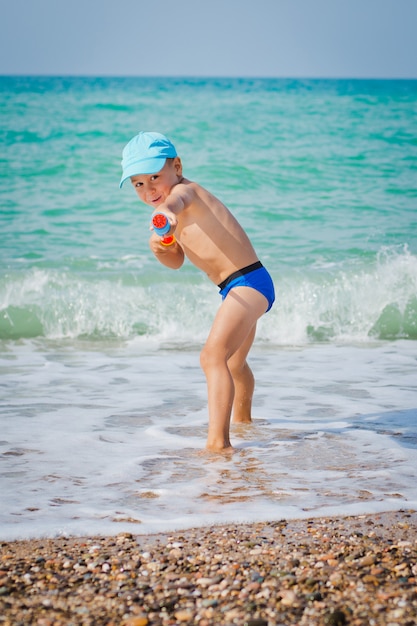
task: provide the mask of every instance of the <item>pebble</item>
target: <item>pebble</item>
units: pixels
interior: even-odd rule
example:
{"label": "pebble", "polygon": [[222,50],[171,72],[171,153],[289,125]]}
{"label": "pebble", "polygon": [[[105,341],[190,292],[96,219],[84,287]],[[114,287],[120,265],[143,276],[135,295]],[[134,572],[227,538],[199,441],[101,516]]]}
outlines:
{"label": "pebble", "polygon": [[341,518],[326,518],[210,527],[152,536],[135,536],[126,532],[115,537],[65,538],[17,542],[3,542],[0,547],[0,604],[1,626],[32,624],[39,626],[169,626],[177,625],[224,626],[409,626],[417,623],[417,514],[413,510],[400,512]]}

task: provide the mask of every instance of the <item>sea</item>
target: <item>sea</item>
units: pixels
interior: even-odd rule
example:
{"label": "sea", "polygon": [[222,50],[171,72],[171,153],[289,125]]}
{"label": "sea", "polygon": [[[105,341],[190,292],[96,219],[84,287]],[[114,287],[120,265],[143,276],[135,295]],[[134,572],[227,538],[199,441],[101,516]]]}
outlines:
{"label": "sea", "polygon": [[[1,156],[0,201],[0,539],[4,541],[45,537],[159,533],[208,525],[361,514],[417,508],[417,80],[309,80],[230,78],[94,77],[4,77],[0,77]],[[122,147],[140,130],[161,131],[175,143],[187,177],[199,182],[225,202],[249,234],[259,257],[274,279],[277,299],[273,309],[261,318],[249,361],[256,378],[252,425],[231,426],[234,455],[204,453],[208,418],[205,380],[199,364],[199,354],[221,301],[217,287],[187,261],[180,270],[169,270],[158,263],[148,248],[150,209],[139,202],[129,183],[119,190]]]}

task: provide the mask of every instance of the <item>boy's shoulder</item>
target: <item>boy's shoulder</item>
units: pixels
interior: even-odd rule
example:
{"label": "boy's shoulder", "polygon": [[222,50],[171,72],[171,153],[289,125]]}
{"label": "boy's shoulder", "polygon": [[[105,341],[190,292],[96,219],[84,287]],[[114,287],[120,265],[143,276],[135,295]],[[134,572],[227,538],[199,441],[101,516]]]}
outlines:
{"label": "boy's shoulder", "polygon": [[193,198],[197,198],[200,194],[200,193],[205,191],[203,187],[194,181],[183,177],[178,182],[172,189],[171,191],[176,194],[183,196],[184,195],[188,196],[190,200]]}
{"label": "boy's shoulder", "polygon": [[209,193],[208,190],[199,183],[195,181],[183,177],[179,182],[178,185],[183,187],[184,189],[188,189],[193,191],[198,194],[199,193]]}

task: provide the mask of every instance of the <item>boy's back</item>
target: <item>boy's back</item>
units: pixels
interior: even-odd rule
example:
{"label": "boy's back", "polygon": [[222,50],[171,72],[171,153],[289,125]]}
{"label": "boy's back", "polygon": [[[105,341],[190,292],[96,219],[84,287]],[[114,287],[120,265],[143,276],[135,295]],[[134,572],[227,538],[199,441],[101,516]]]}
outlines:
{"label": "boy's back", "polygon": [[187,187],[191,194],[192,201],[177,217],[178,221],[175,232],[176,237],[190,261],[207,274],[210,279],[216,284],[220,283],[228,276],[240,268],[251,264],[257,261],[256,253],[248,237],[238,222],[227,208],[218,199],[205,189],[196,183],[183,178],[175,190],[181,194],[181,186]]}

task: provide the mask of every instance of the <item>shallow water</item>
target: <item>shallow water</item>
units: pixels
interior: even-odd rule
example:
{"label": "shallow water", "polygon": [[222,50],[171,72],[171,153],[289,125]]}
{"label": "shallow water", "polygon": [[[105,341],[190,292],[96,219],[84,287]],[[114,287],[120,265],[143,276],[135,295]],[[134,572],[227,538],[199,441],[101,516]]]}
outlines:
{"label": "shallow water", "polygon": [[314,345],[291,349],[255,348],[251,361],[258,382],[252,426],[233,425],[232,440],[237,452],[231,457],[203,454],[207,424],[205,386],[196,351],[161,350],[147,353],[139,344],[101,350],[70,346],[23,343],[2,360],[3,420],[1,451],[2,507],[0,517],[3,538],[67,534],[114,533],[127,528],[142,533],[230,521],[242,521],[413,508],[417,506],[417,410],[415,406],[415,343],[405,341],[371,346]]}

